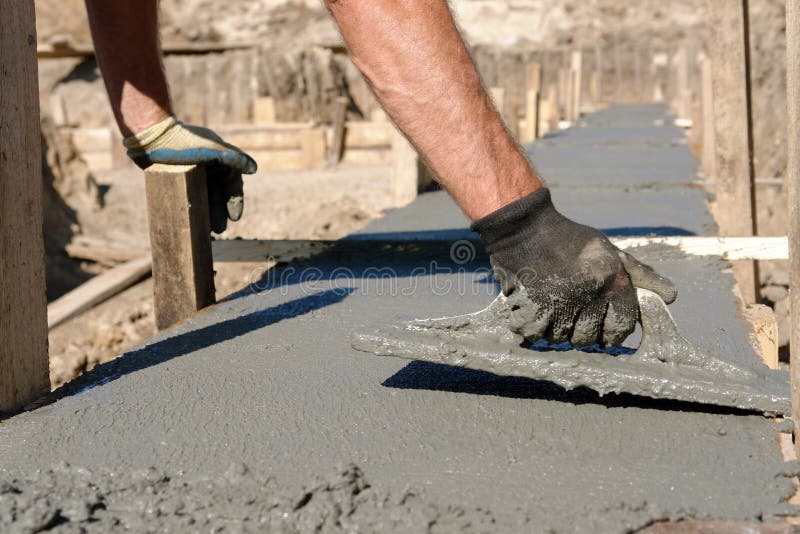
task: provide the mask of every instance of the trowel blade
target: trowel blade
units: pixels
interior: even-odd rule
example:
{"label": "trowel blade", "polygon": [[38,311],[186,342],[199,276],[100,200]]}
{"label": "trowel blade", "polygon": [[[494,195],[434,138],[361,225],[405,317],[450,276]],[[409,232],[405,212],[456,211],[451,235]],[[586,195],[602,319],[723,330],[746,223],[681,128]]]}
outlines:
{"label": "trowel blade", "polygon": [[498,317],[507,305],[502,296],[486,309],[478,313],[456,317],[412,321],[396,325],[355,331],[351,342],[355,349],[383,356],[392,356],[484,371],[503,376],[515,376],[549,381],[568,389],[584,386],[603,394],[612,392],[730,407],[773,415],[782,415],[791,413],[789,373],[769,369],[757,362],[753,367],[741,368],[723,359],[707,355],[681,336],[662,300],[652,293],[639,291],[644,340],[635,354],[617,356],[579,351],[539,351],[521,346],[521,338],[510,332],[499,332],[496,324],[487,329],[487,316]]}

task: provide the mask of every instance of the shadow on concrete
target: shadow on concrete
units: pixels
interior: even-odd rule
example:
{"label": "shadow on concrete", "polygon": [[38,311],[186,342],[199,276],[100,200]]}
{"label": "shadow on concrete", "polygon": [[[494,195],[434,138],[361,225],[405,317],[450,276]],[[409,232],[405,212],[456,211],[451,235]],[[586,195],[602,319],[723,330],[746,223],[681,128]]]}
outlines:
{"label": "shadow on concrete", "polygon": [[171,337],[154,342],[139,349],[128,353],[117,359],[99,366],[54,391],[42,404],[47,404],[62,398],[80,393],[97,386],[108,383],[130,374],[241,336],[281,321],[297,317],[342,301],[354,291],[346,288],[338,288],[309,295],[261,310],[177,334]]}
{"label": "shadow on concrete", "polygon": [[562,402],[575,405],[598,404],[610,408],[637,408],[667,411],[699,412],[717,414],[748,415],[752,412],[731,408],[680,401],[654,399],[624,393],[601,396],[596,392],[584,387],[569,390],[550,382],[521,377],[500,376],[488,372],[421,361],[412,361],[381,384],[387,388],[427,390],[522,399],[536,399]]}

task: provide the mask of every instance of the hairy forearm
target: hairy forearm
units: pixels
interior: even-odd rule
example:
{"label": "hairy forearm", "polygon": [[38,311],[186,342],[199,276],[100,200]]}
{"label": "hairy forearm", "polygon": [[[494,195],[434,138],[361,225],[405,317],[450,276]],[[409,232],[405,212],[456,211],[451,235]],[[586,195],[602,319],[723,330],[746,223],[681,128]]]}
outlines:
{"label": "hairy forearm", "polygon": [[167,118],[172,112],[167,84],[161,63],[158,39],[158,9],[157,0],[85,0],[97,58],[116,119],[123,135],[128,136],[141,131]]}
{"label": "hairy forearm", "polygon": [[543,186],[504,127],[501,119],[482,86],[479,75],[453,20],[445,0],[374,0],[367,2],[356,0],[326,0],[326,4],[338,23],[356,66],[360,69],[388,114],[416,147],[467,215],[475,220]]}

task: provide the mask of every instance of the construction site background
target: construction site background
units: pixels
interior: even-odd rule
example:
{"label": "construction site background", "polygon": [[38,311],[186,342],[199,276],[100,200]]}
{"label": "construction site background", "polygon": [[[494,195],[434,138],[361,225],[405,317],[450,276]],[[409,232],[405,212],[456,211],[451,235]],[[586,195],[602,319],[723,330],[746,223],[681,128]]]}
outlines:
{"label": "construction site background", "polygon": [[[377,107],[365,83],[349,60],[341,38],[320,0],[284,1],[161,0],[163,44],[168,45],[243,44],[243,48],[205,53],[169,53],[164,59],[177,114],[185,120],[218,126],[253,123],[253,101],[261,96],[274,99],[276,121],[329,124],[337,97],[348,97],[348,120],[368,120]],[[595,69],[601,56],[604,77],[600,100],[649,101],[659,97],[648,79],[643,83],[633,64],[642,61],[641,71],[653,73],[658,56],[670,60],[682,47],[694,57],[703,52],[706,29],[706,0],[643,1],[603,0],[455,0],[450,2],[487,85],[504,88],[510,115],[518,116],[524,103],[525,67],[532,57],[543,58],[545,80],[558,61],[567,61],[571,50],[581,48]],[[93,56],[57,57],[40,58],[45,214],[49,300],[54,299],[110,266],[101,262],[76,259],[66,252],[70,244],[97,242],[144,248],[148,242],[141,173],[131,165],[109,165],[117,141],[111,112]],[[223,236],[268,239],[335,239],[353,232],[391,206],[388,162],[377,161],[321,170],[261,172],[247,183],[246,217]],[[785,165],[785,69],[784,6],[781,0],[764,0],[750,5],[753,109],[756,177],[770,179],[757,189],[759,235],[786,234]],[[77,319],[50,330],[51,379],[55,387],[155,333],[150,284],[146,280]],[[83,0],[36,0],[39,47],[57,52],[89,47],[91,43]],[[774,307],[779,320],[780,343],[785,355],[788,342],[788,275],[785,262],[761,262],[762,301]],[[218,298],[242,288],[269,264],[227,266],[216,274]],[[93,152],[82,133],[108,131],[106,152]],[[690,135],[695,151],[699,156],[699,136]]]}

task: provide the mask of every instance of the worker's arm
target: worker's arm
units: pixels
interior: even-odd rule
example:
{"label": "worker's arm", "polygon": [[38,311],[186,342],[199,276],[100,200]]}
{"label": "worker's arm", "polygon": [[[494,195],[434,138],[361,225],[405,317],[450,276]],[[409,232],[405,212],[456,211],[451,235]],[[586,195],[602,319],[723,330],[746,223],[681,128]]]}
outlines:
{"label": "worker's arm", "polygon": [[101,70],[114,114],[130,156],[140,167],[145,168],[154,163],[177,164],[205,164],[208,177],[210,209],[212,230],[219,233],[225,229],[227,219],[238,220],[243,211],[242,173],[253,173],[256,169],[255,161],[238,148],[226,143],[210,130],[183,124],[173,116],[168,87],[161,60],[158,36],[158,0],[86,0],[87,8],[97,60]]}
{"label": "worker's arm", "polygon": [[517,328],[531,338],[547,337],[554,341],[572,340],[577,346],[600,342],[617,345],[633,330],[638,313],[635,285],[654,290],[670,303],[676,297],[673,284],[612,245],[599,231],[576,223],[559,214],[553,206],[548,190],[504,127],[500,117],[483,88],[478,73],[450,13],[446,0],[326,0],[326,5],[336,19],[356,66],[360,69],[386,111],[428,163],[442,184],[472,221],[487,248],[497,278],[507,295],[524,286],[532,304],[517,315]]}

